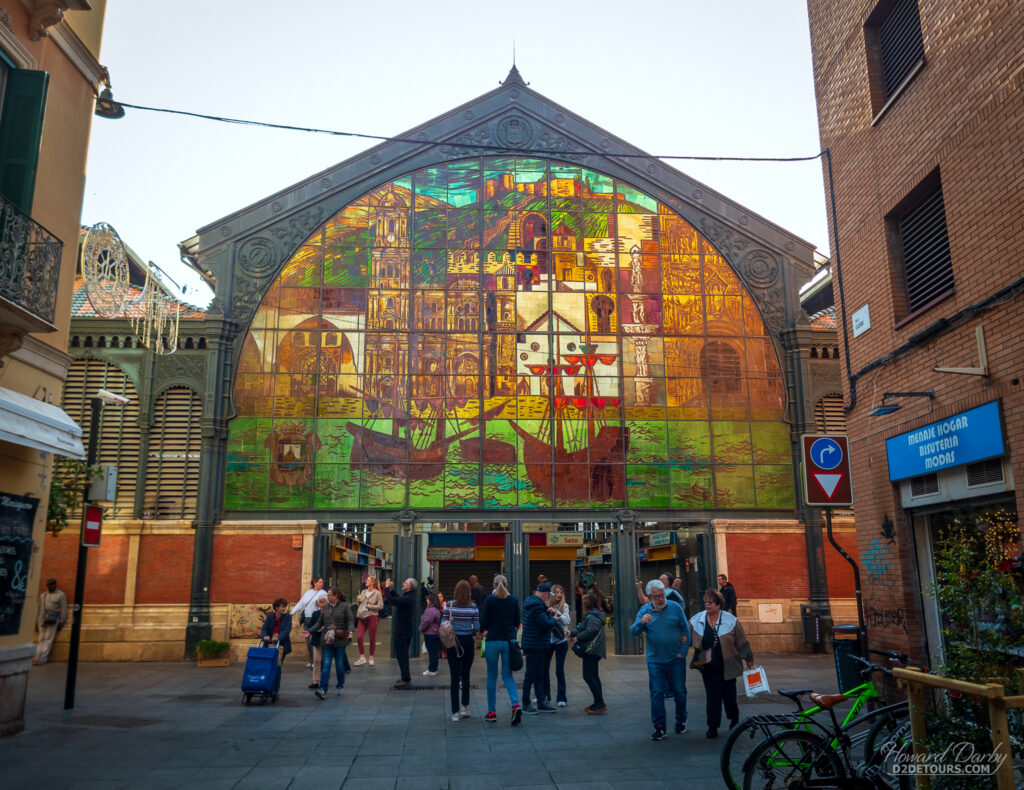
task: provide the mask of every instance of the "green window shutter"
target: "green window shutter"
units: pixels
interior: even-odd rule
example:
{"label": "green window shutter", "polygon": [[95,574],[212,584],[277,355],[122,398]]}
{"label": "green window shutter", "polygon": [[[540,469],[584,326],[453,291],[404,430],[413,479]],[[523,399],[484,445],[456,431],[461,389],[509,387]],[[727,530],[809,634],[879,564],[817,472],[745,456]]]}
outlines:
{"label": "green window shutter", "polygon": [[0,192],[24,213],[31,214],[49,75],[45,71],[10,69],[7,73],[3,104],[0,114]]}

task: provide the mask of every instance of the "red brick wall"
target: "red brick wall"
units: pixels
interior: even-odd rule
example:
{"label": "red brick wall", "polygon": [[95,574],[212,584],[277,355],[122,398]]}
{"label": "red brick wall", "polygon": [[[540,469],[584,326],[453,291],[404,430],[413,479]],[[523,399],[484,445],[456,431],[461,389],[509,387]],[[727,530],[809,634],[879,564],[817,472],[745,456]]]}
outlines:
{"label": "red brick wall", "polygon": [[301,551],[293,548],[291,535],[214,535],[210,597],[212,603],[238,603],[269,602],[280,595],[292,601],[296,590],[301,589]]}
{"label": "red brick wall", "polygon": [[189,535],[144,535],[140,541],[136,590],[136,604],[188,603],[190,597],[193,549],[193,538]]}
{"label": "red brick wall", "polygon": [[[857,556],[861,563],[866,607],[883,614],[868,626],[873,647],[904,647],[919,655],[924,644],[919,585],[909,516],[901,507],[897,487],[888,481],[885,438],[1000,398],[1014,479],[1024,481],[1024,398],[1020,392],[1024,366],[1024,295],[1014,295],[899,355],[889,355],[925,329],[984,300],[1024,275],[1024,108],[1024,75],[1019,71],[1024,42],[1024,3],[993,3],[982,0],[918,0],[927,63],[874,126],[863,26],[878,0],[808,0],[821,142],[831,150],[846,313],[870,304],[871,328],[857,338],[848,336],[851,369],[856,373],[877,360],[884,361],[858,380],[856,404],[847,417],[858,526]],[[924,177],[936,169],[940,171],[956,293],[899,327],[902,286],[889,251],[884,218]],[[884,392],[935,389],[935,400],[907,399],[896,414],[872,418],[867,414]],[[935,373],[932,368],[976,365],[975,326],[984,327],[990,371],[987,377]],[[887,514],[897,527],[897,541],[890,546],[878,533]],[[1024,489],[1017,485],[1017,510],[1024,513]],[[851,404],[851,384],[844,377],[844,399]],[[884,616],[902,610],[905,622]],[[830,227],[832,250],[836,249],[835,230]]]}
{"label": "red brick wall", "polygon": [[[855,594],[855,587],[852,567],[835,549],[827,539],[827,535],[823,534],[824,550],[828,592],[830,598],[853,598]],[[858,559],[856,534],[851,533],[834,534],[836,542],[856,560]]]}
{"label": "red brick wall", "polygon": [[[128,538],[123,535],[104,535],[99,548],[89,548],[86,581],[86,604],[122,604],[124,600],[125,575],[127,566]],[[40,593],[45,590],[45,579],[51,577],[58,578],[58,587],[66,593],[70,602],[73,598],[79,541],[79,530],[67,530],[55,537],[48,534],[45,539]]]}
{"label": "red brick wall", "polygon": [[739,533],[726,535],[726,547],[728,559],[729,579],[735,586],[738,598],[788,598],[807,599],[809,595],[805,537],[802,533]]}

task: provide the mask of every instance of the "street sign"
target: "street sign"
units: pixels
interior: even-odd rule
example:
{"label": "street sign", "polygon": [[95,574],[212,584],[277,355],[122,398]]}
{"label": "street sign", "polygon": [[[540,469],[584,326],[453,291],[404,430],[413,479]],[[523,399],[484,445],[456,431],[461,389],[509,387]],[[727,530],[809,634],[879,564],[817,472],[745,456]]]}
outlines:
{"label": "street sign", "polygon": [[100,543],[103,514],[103,510],[100,506],[87,505],[84,512],[81,542],[81,546],[92,547],[99,547]]}
{"label": "street sign", "polygon": [[850,469],[848,440],[845,435],[832,435],[806,434],[801,436],[801,444],[803,460],[803,483],[805,503],[810,506],[821,507],[848,506],[853,504],[852,481]]}

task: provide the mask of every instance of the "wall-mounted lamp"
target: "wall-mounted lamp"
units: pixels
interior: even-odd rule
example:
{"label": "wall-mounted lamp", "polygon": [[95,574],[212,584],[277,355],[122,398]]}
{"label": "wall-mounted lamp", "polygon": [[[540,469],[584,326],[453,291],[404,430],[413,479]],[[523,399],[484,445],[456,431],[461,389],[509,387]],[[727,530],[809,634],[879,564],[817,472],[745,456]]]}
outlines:
{"label": "wall-mounted lamp", "polygon": [[919,392],[888,392],[883,394],[882,402],[877,406],[873,408],[869,411],[869,417],[882,416],[890,414],[902,408],[901,404],[895,402],[894,398],[921,397],[934,398],[934,390]]}
{"label": "wall-mounted lamp", "polygon": [[124,117],[125,113],[124,107],[119,103],[114,100],[112,91],[109,85],[101,91],[100,95],[97,99],[94,114],[98,117],[109,119],[118,119]]}

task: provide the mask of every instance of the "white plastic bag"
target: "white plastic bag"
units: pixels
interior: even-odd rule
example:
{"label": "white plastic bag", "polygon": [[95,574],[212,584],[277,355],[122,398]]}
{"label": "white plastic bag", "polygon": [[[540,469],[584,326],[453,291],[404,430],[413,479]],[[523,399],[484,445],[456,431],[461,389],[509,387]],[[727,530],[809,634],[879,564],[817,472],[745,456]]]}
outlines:
{"label": "white plastic bag", "polygon": [[770,693],[770,689],[765,670],[760,665],[743,673],[743,680],[747,697],[753,697],[761,694]]}

